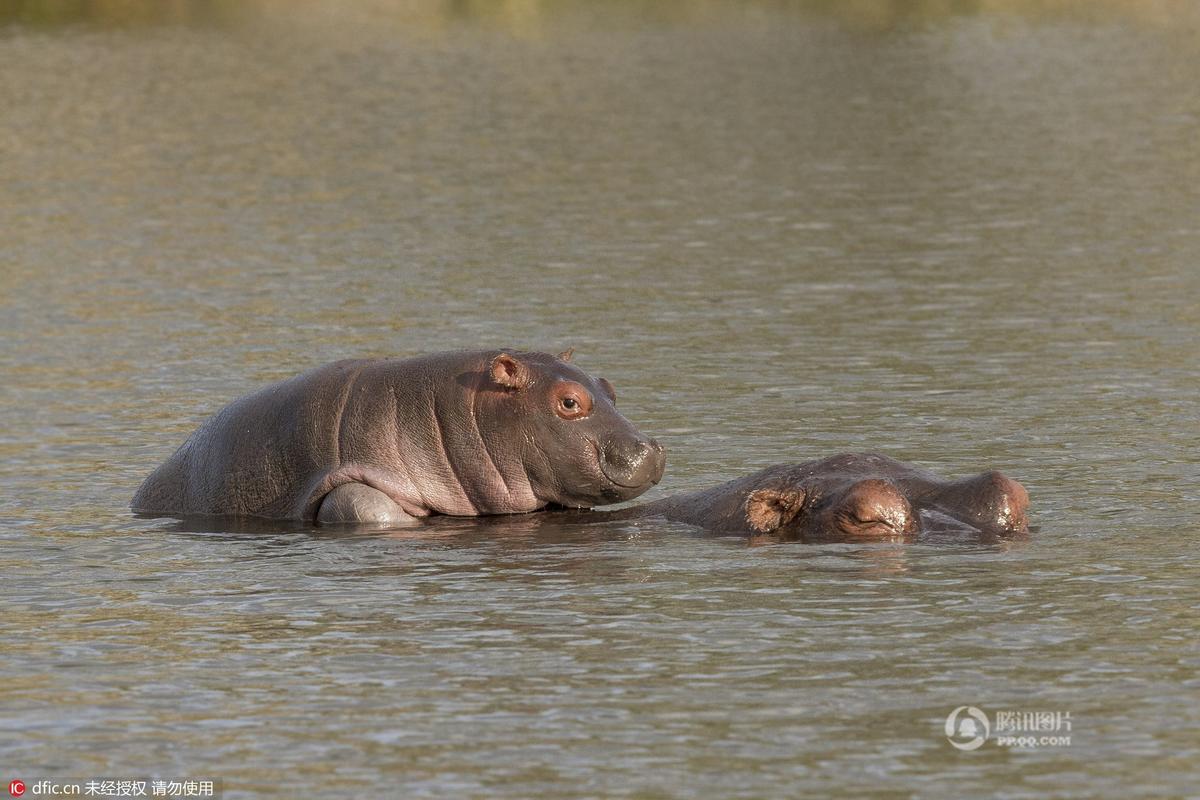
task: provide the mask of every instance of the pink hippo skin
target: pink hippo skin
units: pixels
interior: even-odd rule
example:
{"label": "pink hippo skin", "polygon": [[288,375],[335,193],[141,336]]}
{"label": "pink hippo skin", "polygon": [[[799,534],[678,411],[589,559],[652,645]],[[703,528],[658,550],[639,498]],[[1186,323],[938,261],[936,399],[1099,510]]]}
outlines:
{"label": "pink hippo skin", "polygon": [[236,400],[205,422],[141,486],[130,504],[136,513],[174,515],[230,515],[329,522],[394,524],[433,514],[468,516],[530,512],[552,505],[580,508],[632,499],[660,481],[665,463],[664,448],[638,430],[615,409],[615,393],[608,381],[589,376],[569,362],[570,351],[557,357],[543,353],[492,350],[441,353],[408,359],[345,360],[329,364]]}

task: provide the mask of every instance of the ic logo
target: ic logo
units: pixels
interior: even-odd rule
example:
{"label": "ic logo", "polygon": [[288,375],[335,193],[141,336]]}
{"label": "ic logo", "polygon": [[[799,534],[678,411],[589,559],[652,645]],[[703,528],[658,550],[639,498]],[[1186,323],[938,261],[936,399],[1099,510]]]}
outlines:
{"label": "ic logo", "polygon": [[26,786],[23,781],[17,780],[12,780],[8,786],[8,790],[11,796],[15,798],[18,798],[25,794],[26,790]]}

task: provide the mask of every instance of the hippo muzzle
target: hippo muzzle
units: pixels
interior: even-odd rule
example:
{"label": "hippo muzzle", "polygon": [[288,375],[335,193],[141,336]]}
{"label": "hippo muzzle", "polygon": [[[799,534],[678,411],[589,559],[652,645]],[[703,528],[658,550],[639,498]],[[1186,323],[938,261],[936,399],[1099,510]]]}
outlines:
{"label": "hippo muzzle", "polygon": [[611,438],[603,441],[598,445],[599,464],[604,476],[616,486],[629,492],[621,491],[620,495],[636,496],[661,480],[665,465],[665,450],[655,439],[641,439]]}

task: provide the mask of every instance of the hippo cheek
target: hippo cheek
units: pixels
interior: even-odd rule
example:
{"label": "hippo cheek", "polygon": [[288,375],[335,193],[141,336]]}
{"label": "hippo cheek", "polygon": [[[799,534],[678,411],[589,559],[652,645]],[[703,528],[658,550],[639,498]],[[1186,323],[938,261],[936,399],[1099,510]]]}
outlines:
{"label": "hippo cheek", "polygon": [[612,485],[613,492],[625,500],[635,497],[659,482],[665,467],[665,450],[655,439],[622,439],[610,438],[596,445],[597,460],[604,476]]}

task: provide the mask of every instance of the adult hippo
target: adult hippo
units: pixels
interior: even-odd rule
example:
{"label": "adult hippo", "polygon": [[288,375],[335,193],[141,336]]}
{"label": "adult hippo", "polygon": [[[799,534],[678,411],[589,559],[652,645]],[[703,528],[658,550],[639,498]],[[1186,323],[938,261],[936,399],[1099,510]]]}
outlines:
{"label": "adult hippo", "polygon": [[880,454],[843,454],[804,463],[777,465],[709,489],[677,495],[643,505],[591,516],[595,519],[631,519],[657,517],[692,524],[714,532],[769,536],[774,539],[833,540],[849,541],[876,538],[914,538],[925,535],[969,533],[982,538],[999,538],[1027,533],[1028,494],[1021,484],[994,470],[957,481],[944,480],[931,473]]}
{"label": "adult hippo", "polygon": [[593,378],[569,362],[571,351],[555,356],[544,353],[493,350],[448,352],[407,359],[346,360],[328,364],[235,401],[201,425],[179,449],[143,482],[131,505],[139,513],[236,515],[267,518],[392,524],[434,514],[467,516],[529,512],[551,505],[578,508],[633,499],[661,479],[665,460],[663,447],[641,433],[616,410],[613,386],[602,378]]}

